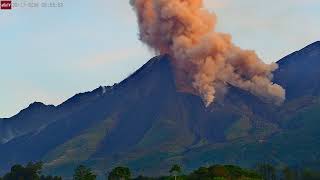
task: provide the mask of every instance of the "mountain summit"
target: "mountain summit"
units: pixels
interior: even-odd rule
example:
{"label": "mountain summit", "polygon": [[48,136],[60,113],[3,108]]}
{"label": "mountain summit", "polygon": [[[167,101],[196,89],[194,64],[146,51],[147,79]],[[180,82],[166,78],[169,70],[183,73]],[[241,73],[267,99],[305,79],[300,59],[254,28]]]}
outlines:
{"label": "mountain summit", "polygon": [[[229,87],[227,93],[219,98],[214,104],[206,108],[200,97],[190,94],[178,92],[175,85],[175,80],[168,56],[159,56],[152,59],[136,72],[120,83],[113,86],[100,87],[90,92],[78,94],[58,106],[48,106],[37,103],[32,105],[12,118],[0,120],[0,164],[1,170],[7,170],[11,164],[40,160],[45,162],[46,171],[52,173],[68,177],[75,166],[81,163],[93,166],[102,174],[107,170],[117,165],[127,165],[137,173],[157,175],[167,171],[167,167],[175,163],[183,164],[187,170],[209,163],[232,163],[250,167],[259,162],[268,162],[278,164],[298,165],[302,162],[318,163],[314,161],[320,158],[318,151],[320,147],[318,140],[320,136],[317,126],[320,115],[320,72],[318,68],[320,64],[320,47],[318,42],[279,60],[279,68],[274,75],[274,80],[286,89],[288,98],[282,106],[278,106],[265,102],[247,92],[237,88]],[[26,129],[22,127],[28,125]]]}

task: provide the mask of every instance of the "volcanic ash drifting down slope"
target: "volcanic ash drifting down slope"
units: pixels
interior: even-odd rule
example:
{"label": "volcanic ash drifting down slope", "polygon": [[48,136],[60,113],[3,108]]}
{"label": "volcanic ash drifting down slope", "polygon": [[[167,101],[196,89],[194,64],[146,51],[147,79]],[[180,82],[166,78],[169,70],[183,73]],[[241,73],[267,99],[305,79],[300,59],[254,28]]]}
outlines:
{"label": "volcanic ash drifting down slope", "polygon": [[280,86],[271,82],[272,78],[272,72],[279,67],[276,63],[266,64],[258,57],[254,51],[244,50],[234,45],[229,34],[215,32],[216,16],[204,9],[202,0],[131,0],[131,4],[136,12],[138,19],[141,41],[160,54],[170,54],[176,75],[177,87],[181,90],[200,95],[207,106],[211,104],[214,100],[217,92],[224,92],[228,84],[247,91],[266,100],[279,104],[283,102],[285,98],[285,90]]}

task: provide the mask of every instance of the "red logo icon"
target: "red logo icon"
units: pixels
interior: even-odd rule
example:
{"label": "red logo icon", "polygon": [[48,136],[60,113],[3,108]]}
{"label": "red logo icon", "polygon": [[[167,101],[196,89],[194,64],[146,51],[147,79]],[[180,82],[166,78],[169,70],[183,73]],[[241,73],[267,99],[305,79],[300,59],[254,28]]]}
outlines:
{"label": "red logo icon", "polygon": [[9,10],[12,9],[12,2],[7,0],[8,1],[1,1],[1,9],[5,10]]}

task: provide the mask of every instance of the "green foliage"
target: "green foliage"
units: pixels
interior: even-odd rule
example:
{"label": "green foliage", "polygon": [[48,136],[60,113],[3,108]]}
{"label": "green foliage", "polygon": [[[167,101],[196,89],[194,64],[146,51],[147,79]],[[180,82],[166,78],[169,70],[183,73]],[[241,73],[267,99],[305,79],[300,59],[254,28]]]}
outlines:
{"label": "green foliage", "polygon": [[[139,176],[131,180],[172,180],[176,179],[181,180],[262,180],[261,176],[253,171],[245,169],[243,169],[237,166],[229,165],[216,165],[208,167],[201,167],[194,171],[188,175],[177,175],[177,173],[181,173],[182,170],[180,166],[176,164],[177,165],[173,165],[169,172],[172,173],[176,173],[175,177],[170,176],[156,177],[151,177]],[[120,174],[121,170],[116,168],[111,172],[108,178],[110,180],[119,180],[121,176],[113,176],[111,177],[112,172],[115,174]],[[121,178],[124,179],[126,178]]]}
{"label": "green foliage", "polygon": [[115,168],[109,173],[108,180],[129,180],[131,176],[131,173],[129,168],[125,167],[117,167]]}
{"label": "green foliage", "polygon": [[182,169],[180,165],[176,164],[172,166],[169,172],[175,176],[176,176],[181,173],[182,170],[180,169]]}
{"label": "green foliage", "polygon": [[264,163],[265,164],[258,164],[256,168],[257,172],[262,175],[263,179],[266,180],[275,180],[276,178],[276,170],[272,165]]}
{"label": "green foliage", "polygon": [[205,167],[200,167],[200,168],[196,170],[192,173],[190,174],[189,178],[190,180],[199,178],[200,179],[205,179],[203,180],[208,179],[211,177],[207,177],[209,174],[209,169]]}
{"label": "green foliage", "polygon": [[[154,177],[139,176],[131,179],[131,172],[129,168],[125,167],[116,167],[110,172],[107,178],[109,180],[273,180],[277,179],[286,180],[320,180],[320,172],[308,169],[301,169],[286,167],[282,169],[276,169],[273,165],[264,163],[257,166],[255,171],[232,165],[215,165],[207,167],[201,167],[186,175],[181,175],[182,169],[180,165],[176,164],[172,166],[169,172],[174,175],[174,177],[170,176]],[[42,166],[42,162],[37,163],[29,163],[25,166],[17,165],[12,166],[11,171],[3,176],[0,180],[62,180],[62,178],[57,176],[45,176],[41,174]],[[75,169],[74,173],[73,180],[96,180],[96,176],[90,168],[80,165]]]}
{"label": "green foliage", "polygon": [[91,169],[84,166],[85,165],[81,165],[76,168],[74,173],[73,180],[94,180],[96,179],[96,175],[93,173]]}
{"label": "green foliage", "polygon": [[201,167],[190,174],[187,178],[189,180],[196,180],[200,179],[207,180],[218,179],[216,180],[229,179],[261,179],[261,176],[253,171],[248,170],[240,168],[241,167],[230,165],[213,165],[215,166],[205,167]]}
{"label": "green foliage", "polygon": [[134,180],[156,180],[156,178],[147,177],[143,176],[139,175],[141,176],[139,176],[135,178],[132,179]]}
{"label": "green foliage", "polygon": [[181,173],[181,169],[180,165],[176,164],[174,165],[173,165],[169,172],[172,173]]}
{"label": "green foliage", "polygon": [[3,178],[0,178],[0,180],[62,180],[62,178],[60,177],[54,176],[47,176],[41,175],[42,166],[43,166],[42,162],[33,163],[29,162],[25,167],[21,165],[16,165],[12,166],[11,170],[9,173],[5,174]]}
{"label": "green foliage", "polygon": [[40,180],[62,180],[62,178],[57,176],[50,176],[52,175],[46,176],[42,175],[40,178]]}

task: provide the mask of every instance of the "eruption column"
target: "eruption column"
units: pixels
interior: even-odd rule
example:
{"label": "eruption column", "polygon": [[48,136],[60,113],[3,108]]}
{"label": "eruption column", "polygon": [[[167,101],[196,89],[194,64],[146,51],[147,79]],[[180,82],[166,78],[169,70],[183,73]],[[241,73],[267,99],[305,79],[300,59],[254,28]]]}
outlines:
{"label": "eruption column", "polygon": [[216,16],[204,9],[202,0],[131,0],[130,2],[137,15],[140,33],[140,40],[146,44],[157,53],[170,55],[174,66],[177,86],[179,90],[190,92],[201,96],[206,106],[210,105],[214,100],[217,93],[225,91],[228,85],[234,86],[247,91],[266,100],[280,105],[285,99],[285,90],[280,86],[271,82],[273,77],[271,73],[279,67],[276,63],[266,64],[258,57],[254,51],[241,49],[232,43],[231,35],[215,31],[216,21]]}

